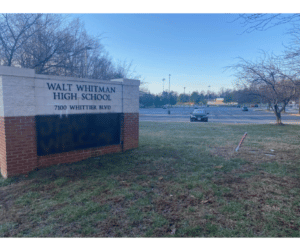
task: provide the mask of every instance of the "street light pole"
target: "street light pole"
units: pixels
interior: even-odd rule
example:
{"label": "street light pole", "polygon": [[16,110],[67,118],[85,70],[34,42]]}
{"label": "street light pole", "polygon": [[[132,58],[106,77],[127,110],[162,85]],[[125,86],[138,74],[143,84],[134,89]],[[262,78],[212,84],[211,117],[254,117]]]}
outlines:
{"label": "street light pole", "polygon": [[163,93],[164,91],[164,84],[165,78],[162,79],[163,83]]}
{"label": "street light pole", "polygon": [[87,73],[87,48],[85,48],[85,70],[84,77],[86,77]]}
{"label": "street light pole", "polygon": [[171,113],[170,108],[171,104],[170,103],[171,96],[170,91],[170,78],[171,74],[169,74],[169,107],[168,114],[170,114]]}
{"label": "street light pole", "polygon": [[208,101],[210,98],[210,87],[212,86],[208,86],[209,90]]}
{"label": "street light pole", "polygon": [[170,91],[170,78],[171,74],[169,74],[169,93]]}

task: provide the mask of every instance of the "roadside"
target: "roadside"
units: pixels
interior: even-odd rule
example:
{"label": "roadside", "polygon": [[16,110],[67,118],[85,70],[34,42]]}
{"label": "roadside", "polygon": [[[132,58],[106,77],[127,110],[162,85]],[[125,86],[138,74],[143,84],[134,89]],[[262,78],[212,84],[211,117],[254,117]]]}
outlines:
{"label": "roadside", "polygon": [[[281,114],[287,114],[293,116],[300,116],[299,112],[299,108],[287,108],[285,112]],[[255,109],[255,111],[263,111],[271,113],[273,113],[273,111],[272,110],[264,109],[260,108],[262,109]]]}

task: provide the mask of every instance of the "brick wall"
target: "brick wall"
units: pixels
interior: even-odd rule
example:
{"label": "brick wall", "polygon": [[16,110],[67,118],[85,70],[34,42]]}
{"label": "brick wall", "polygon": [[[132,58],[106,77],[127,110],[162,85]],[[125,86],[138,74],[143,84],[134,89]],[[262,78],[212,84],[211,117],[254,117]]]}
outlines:
{"label": "brick wall", "polygon": [[4,117],[1,116],[0,119],[0,163],[1,173],[3,177],[7,177],[7,173],[6,156],[6,150],[5,133],[5,128]]}
{"label": "brick wall", "polygon": [[139,113],[125,113],[124,116],[124,134],[123,138],[124,142],[123,149],[124,151],[129,149],[136,148],[138,147],[139,135]]}
{"label": "brick wall", "polygon": [[138,147],[139,131],[139,113],[125,113],[121,133],[121,139],[123,142],[123,149],[122,144],[78,150],[44,156],[37,156],[36,136],[35,117],[30,116],[24,117],[0,117],[0,159],[1,173],[4,178],[27,173],[38,167],[38,168],[45,167],[61,163],[70,163],[80,161],[92,157],[94,157],[106,154],[119,152]]}

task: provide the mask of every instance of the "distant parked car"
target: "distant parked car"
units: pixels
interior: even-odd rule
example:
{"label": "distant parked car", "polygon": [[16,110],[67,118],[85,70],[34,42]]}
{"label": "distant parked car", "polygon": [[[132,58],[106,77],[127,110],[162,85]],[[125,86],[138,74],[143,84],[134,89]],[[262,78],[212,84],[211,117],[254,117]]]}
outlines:
{"label": "distant parked car", "polygon": [[258,107],[258,103],[257,105],[256,103],[254,107]]}
{"label": "distant parked car", "polygon": [[208,116],[206,116],[210,113],[208,113],[203,109],[196,109],[191,113],[190,118],[190,122],[199,121],[209,122],[208,121]]}
{"label": "distant parked car", "polygon": [[237,105],[237,108],[241,108],[241,106],[239,105]]}
{"label": "distant parked car", "polygon": [[242,109],[242,111],[248,111],[248,109],[245,105]]}

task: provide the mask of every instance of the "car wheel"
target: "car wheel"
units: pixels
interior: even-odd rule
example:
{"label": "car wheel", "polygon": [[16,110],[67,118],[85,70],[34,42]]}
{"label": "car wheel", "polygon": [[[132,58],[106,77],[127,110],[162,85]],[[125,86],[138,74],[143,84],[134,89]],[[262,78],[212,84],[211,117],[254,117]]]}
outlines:
{"label": "car wheel", "polygon": [[190,122],[193,122],[192,118],[191,120],[190,118]]}

